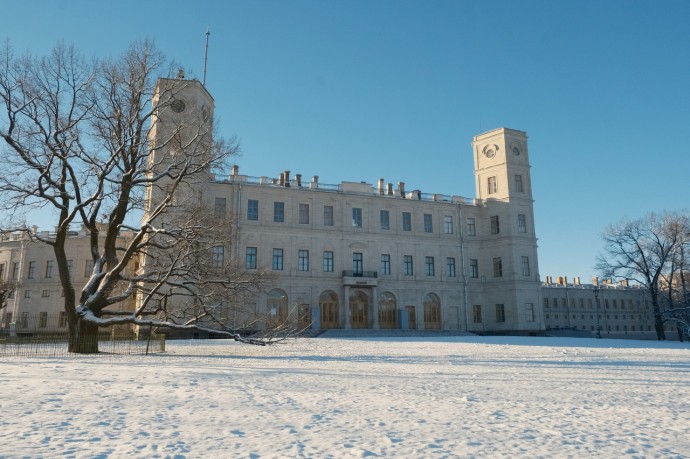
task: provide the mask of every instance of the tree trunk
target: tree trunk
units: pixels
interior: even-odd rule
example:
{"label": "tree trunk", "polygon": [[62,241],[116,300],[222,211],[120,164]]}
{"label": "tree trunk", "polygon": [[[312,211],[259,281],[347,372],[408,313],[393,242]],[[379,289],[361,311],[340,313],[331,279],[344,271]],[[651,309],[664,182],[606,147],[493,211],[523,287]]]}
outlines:
{"label": "tree trunk", "polygon": [[84,354],[91,354],[98,353],[98,326],[80,319],[78,319],[75,329],[75,333],[70,333],[68,343],[68,351],[73,353]]}

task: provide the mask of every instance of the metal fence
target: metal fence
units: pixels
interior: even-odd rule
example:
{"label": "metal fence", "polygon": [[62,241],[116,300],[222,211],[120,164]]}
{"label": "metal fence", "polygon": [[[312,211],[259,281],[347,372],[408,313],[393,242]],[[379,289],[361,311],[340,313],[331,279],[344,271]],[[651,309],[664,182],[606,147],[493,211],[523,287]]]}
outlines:
{"label": "metal fence", "polygon": [[[13,323],[3,323],[0,329],[0,358],[19,357],[64,357],[82,355],[68,352],[68,337],[67,326],[62,326],[60,317],[29,317],[25,316]],[[98,338],[98,354],[92,355],[129,355],[165,352],[165,335],[157,334],[148,335],[140,339],[133,330],[126,328],[101,329]]]}

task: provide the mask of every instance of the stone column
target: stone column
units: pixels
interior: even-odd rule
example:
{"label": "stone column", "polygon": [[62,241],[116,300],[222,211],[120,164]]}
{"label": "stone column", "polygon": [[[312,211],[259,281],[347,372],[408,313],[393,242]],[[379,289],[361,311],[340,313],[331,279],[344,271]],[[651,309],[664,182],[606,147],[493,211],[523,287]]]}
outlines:
{"label": "stone column", "polygon": [[379,329],[380,327],[379,318],[378,291],[377,287],[373,286],[371,290],[373,299],[372,300],[373,322],[372,329]]}
{"label": "stone column", "polygon": [[350,287],[345,285],[344,290],[344,296],[343,301],[341,304],[341,308],[342,316],[344,319],[343,329],[351,329],[350,305],[350,299],[349,301],[350,293]]}

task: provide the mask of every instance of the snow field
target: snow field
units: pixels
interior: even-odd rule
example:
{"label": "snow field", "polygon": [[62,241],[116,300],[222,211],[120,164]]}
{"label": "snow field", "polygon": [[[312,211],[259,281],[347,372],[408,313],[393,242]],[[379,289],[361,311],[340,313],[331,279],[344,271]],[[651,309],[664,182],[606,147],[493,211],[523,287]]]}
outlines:
{"label": "snow field", "polygon": [[553,338],[456,337],[448,338],[373,339],[300,339],[268,347],[247,346],[223,340],[167,342],[167,354],[152,356],[73,357],[58,359],[11,359],[0,361],[0,457],[193,458],[245,457],[258,458],[307,457],[589,457],[690,457],[690,347],[681,343]]}

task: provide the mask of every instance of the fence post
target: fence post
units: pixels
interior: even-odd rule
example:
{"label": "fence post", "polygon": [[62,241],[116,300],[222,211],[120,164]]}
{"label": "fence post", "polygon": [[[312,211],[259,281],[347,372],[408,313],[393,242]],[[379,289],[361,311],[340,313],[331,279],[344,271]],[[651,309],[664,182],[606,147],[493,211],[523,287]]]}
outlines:
{"label": "fence post", "polygon": [[165,335],[166,334],[162,333],[160,335],[160,348],[161,352],[165,352]]}

